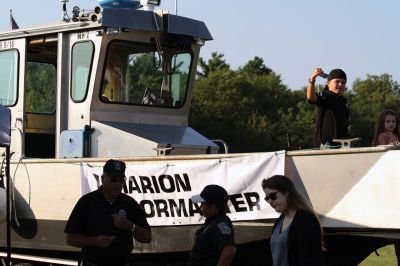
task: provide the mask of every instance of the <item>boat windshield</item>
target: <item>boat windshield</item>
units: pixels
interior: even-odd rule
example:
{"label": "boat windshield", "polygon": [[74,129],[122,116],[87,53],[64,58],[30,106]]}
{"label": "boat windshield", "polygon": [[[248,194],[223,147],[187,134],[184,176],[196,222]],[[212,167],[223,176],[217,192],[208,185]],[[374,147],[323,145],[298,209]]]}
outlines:
{"label": "boat windshield", "polygon": [[184,105],[186,97],[192,59],[192,54],[189,50],[185,51],[170,47],[163,47],[158,51],[155,44],[149,44],[121,41],[112,41],[108,47],[105,68],[103,72],[101,95],[101,100],[106,103],[111,103],[139,105],[149,105],[158,107],[179,108]]}

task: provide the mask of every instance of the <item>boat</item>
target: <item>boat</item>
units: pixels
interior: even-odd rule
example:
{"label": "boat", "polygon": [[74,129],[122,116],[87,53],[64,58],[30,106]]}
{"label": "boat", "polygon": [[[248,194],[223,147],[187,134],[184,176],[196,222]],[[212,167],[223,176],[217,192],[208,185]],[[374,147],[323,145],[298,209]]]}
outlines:
{"label": "boat", "polygon": [[[62,0],[62,18],[56,23],[0,33],[0,103],[8,108],[11,114],[11,143],[10,184],[12,192],[11,246],[13,262],[46,263],[50,265],[76,265],[80,250],[66,244],[64,228],[72,208],[82,195],[97,188],[102,165],[110,158],[118,158],[126,162],[131,172],[123,191],[133,195],[144,208],[152,226],[153,240],[150,244],[136,244],[133,253],[135,261],[160,265],[167,262],[171,265],[184,263],[193,245],[193,236],[201,221],[197,205],[189,200],[191,194],[201,191],[204,182],[220,182],[230,187],[231,200],[229,204],[238,243],[238,253],[235,265],[264,265],[268,260],[266,249],[268,238],[277,215],[262,199],[261,181],[268,173],[277,172],[288,175],[320,215],[328,247],[327,261],[341,265],[356,263],[378,248],[400,237],[400,213],[395,203],[400,201],[398,161],[400,152],[396,146],[333,149],[305,151],[285,151],[237,154],[224,152],[220,145],[188,126],[188,119],[197,66],[201,47],[213,38],[204,22],[154,9],[160,1],[99,1],[100,6],[89,10],[74,7],[70,14],[67,10],[68,0]],[[6,222],[0,225],[0,257],[6,257]],[[242,175],[246,175],[252,184],[243,185]],[[5,166],[4,159],[1,168],[1,177],[4,182]]]}

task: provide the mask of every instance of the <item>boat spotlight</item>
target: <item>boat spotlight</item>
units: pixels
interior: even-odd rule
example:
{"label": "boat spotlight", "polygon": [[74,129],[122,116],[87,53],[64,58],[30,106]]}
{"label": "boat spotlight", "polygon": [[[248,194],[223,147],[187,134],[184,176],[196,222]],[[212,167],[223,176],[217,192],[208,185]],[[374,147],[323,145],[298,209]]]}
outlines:
{"label": "boat spotlight", "polygon": [[159,6],[161,1],[162,0],[149,0],[148,3],[149,4],[155,5]]}
{"label": "boat spotlight", "polygon": [[205,44],[205,40],[200,38],[194,38],[194,39],[199,46],[203,46]]}
{"label": "boat spotlight", "polygon": [[121,29],[117,27],[108,27],[106,30],[106,34],[109,35],[117,35],[121,33]]}
{"label": "boat spotlight", "polygon": [[151,11],[155,10],[154,9],[154,6],[159,6],[161,1],[162,0],[140,0],[140,4],[142,5],[144,10]]}

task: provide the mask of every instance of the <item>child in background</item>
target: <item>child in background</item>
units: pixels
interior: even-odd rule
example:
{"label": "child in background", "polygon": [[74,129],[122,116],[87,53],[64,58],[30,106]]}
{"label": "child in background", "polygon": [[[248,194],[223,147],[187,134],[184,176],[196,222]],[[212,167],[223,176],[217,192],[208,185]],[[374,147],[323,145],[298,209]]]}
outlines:
{"label": "child in background", "polygon": [[374,138],[371,146],[383,145],[394,144],[398,144],[400,138],[399,123],[399,119],[396,113],[392,110],[387,109],[382,111],[380,115],[376,126]]}
{"label": "child in background", "polygon": [[[385,110],[381,112],[378,120],[374,137],[372,145],[374,146],[381,145],[395,144],[399,144],[400,137],[399,124],[399,119],[395,112],[391,110]],[[394,244],[396,257],[397,257],[397,262],[400,266],[400,239],[397,239]]]}

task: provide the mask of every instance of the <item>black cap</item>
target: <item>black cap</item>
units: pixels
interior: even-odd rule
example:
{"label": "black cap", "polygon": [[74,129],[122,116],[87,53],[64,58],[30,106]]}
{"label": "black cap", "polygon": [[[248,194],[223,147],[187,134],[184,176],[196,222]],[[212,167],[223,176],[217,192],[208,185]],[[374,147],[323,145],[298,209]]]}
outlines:
{"label": "black cap", "polygon": [[192,202],[197,203],[205,202],[209,203],[213,203],[215,204],[227,202],[229,198],[229,196],[226,190],[222,187],[218,185],[207,185],[202,191],[200,194],[192,196],[191,198]]}
{"label": "black cap", "polygon": [[110,159],[105,164],[103,168],[103,173],[110,177],[125,177],[125,174],[126,164],[122,161]]}
{"label": "black cap", "polygon": [[327,80],[329,81],[333,79],[342,79],[347,81],[347,76],[345,72],[343,70],[339,69],[333,69],[329,74]]}

